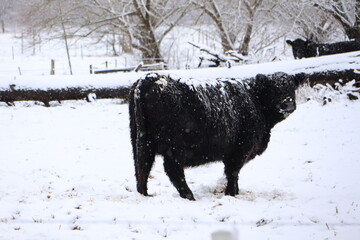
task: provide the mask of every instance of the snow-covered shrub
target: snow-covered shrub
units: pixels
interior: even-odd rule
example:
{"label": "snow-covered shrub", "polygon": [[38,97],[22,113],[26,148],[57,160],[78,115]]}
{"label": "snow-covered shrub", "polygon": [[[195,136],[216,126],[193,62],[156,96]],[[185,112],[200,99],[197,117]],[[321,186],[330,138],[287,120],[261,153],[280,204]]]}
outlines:
{"label": "snow-covered shrub", "polygon": [[345,99],[354,100],[360,99],[360,88],[356,86],[357,81],[353,80],[344,84],[340,81],[334,84],[334,87],[329,84],[324,85],[322,84],[317,84],[311,88],[309,84],[304,85],[297,90],[297,103],[301,103],[305,102],[309,100],[314,100],[323,104],[324,105],[330,102],[337,101]]}

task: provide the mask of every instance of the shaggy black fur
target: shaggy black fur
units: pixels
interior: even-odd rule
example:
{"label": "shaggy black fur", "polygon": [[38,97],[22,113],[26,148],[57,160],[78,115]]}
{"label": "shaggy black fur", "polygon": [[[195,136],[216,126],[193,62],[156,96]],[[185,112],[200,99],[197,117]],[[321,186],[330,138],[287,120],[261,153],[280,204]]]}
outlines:
{"label": "shaggy black fur", "polygon": [[175,80],[166,75],[150,74],[135,83],[131,89],[129,103],[131,136],[135,165],[135,171],[138,192],[147,196],[147,182],[156,154],[162,155],[164,159],[164,170],[178,191],[181,197],[194,201],[194,197],[186,182],[184,172],[184,167],[192,167],[215,161],[223,161],[225,168],[225,174],[228,181],[225,194],[234,196],[239,193],[238,184],[238,175],[240,170],[246,162],[263,153],[267,147],[270,137],[270,132],[274,125],[287,117],[296,108],[295,99],[295,90],[298,84],[294,77],[281,73],[277,73],[270,76],[258,75],[253,79],[246,82],[231,80],[216,80],[212,84],[196,85],[180,80]]}
{"label": "shaggy black fur", "polygon": [[288,45],[292,46],[293,54],[295,59],[298,59],[319,56],[328,55],[347,52],[356,51],[360,50],[360,39],[355,40],[338,42],[332,43],[315,43],[310,40],[305,41],[301,39],[297,39],[293,41],[289,40],[286,41]]}

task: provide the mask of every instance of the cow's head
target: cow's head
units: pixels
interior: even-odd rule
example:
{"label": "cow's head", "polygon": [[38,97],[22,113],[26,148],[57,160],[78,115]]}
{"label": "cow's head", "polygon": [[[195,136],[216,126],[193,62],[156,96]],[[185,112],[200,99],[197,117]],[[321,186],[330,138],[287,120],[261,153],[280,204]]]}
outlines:
{"label": "cow's head", "polygon": [[298,86],[302,81],[303,76],[293,76],[280,72],[270,75],[266,75],[258,74],[255,79],[255,85],[254,85],[256,97],[259,101],[266,116],[274,124],[284,119],[293,112],[296,108],[295,95],[295,91]]}
{"label": "cow's head", "polygon": [[297,39],[293,41],[289,40],[286,40],[286,43],[290,46],[292,47],[293,54],[295,59],[297,59],[313,57],[317,56],[317,44],[312,41],[308,39],[305,41],[301,39]]}

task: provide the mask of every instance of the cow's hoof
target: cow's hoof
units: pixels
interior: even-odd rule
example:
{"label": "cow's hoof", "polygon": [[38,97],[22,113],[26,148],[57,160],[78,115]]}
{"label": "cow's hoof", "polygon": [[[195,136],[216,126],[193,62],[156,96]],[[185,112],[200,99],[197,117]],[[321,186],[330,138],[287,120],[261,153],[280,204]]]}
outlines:
{"label": "cow's hoof", "polygon": [[225,194],[225,195],[234,196],[238,195],[239,194],[239,190],[237,189],[226,189]]}
{"label": "cow's hoof", "polygon": [[148,191],[141,188],[138,188],[137,191],[141,194],[145,196],[149,196],[147,192]]}
{"label": "cow's hoof", "polygon": [[184,195],[181,195],[181,197],[187,199],[191,201],[195,201],[195,199],[192,193],[188,193]]}

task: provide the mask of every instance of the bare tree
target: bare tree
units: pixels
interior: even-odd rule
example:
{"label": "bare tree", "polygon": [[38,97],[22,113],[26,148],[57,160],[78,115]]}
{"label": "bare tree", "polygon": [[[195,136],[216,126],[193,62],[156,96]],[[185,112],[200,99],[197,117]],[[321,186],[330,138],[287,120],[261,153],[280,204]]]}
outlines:
{"label": "bare tree", "polygon": [[244,55],[248,55],[249,49],[249,44],[251,39],[252,31],[253,33],[254,22],[257,15],[258,10],[263,2],[263,0],[243,0],[243,5],[246,11],[245,35],[239,49],[239,52]]}
{"label": "bare tree", "polygon": [[264,0],[198,0],[192,0],[193,5],[197,6],[202,11],[212,20],[217,29],[224,51],[233,50],[238,49],[241,54],[245,55],[249,55],[249,47],[254,27],[260,23],[262,18],[261,14],[262,6]]}
{"label": "bare tree", "polygon": [[[164,47],[164,38],[180,24],[187,24],[190,28],[193,24],[206,26],[207,30],[215,28],[217,32],[214,36],[221,44],[224,51],[237,50],[244,55],[260,55],[267,51],[267,56],[275,55],[276,50],[267,50],[277,48],[280,41],[284,42],[285,36],[300,36],[322,42],[331,40],[337,36],[346,34],[350,38],[360,38],[360,0],[294,0],[290,1],[286,0],[34,0],[30,1],[22,0],[17,0],[22,10],[19,14],[32,37],[42,34],[42,40],[63,39],[69,61],[69,67],[71,72],[71,65],[69,47],[72,38],[91,38],[96,43],[105,42],[110,46],[109,51],[115,56],[119,54],[120,49],[125,52],[131,52],[136,51],[141,54],[144,63],[157,62],[163,61]],[[8,8],[3,4],[16,2],[11,0],[0,0],[0,22]],[[163,41],[163,50],[160,46]]]}
{"label": "bare tree", "polygon": [[69,1],[67,0],[33,0],[31,1],[23,1],[20,16],[22,16],[22,22],[27,28],[28,33],[33,36],[35,36],[43,32],[45,37],[40,40],[43,41],[49,41],[55,39],[63,39],[68,61],[70,75],[72,72],[72,68],[70,56],[69,38],[73,37],[76,31],[78,23],[77,19],[81,12],[81,10],[78,0]]}
{"label": "bare tree", "polygon": [[333,35],[339,33],[338,29],[341,27],[331,18],[327,14],[315,7],[313,1],[307,1],[297,0],[289,1],[279,0],[275,7],[272,10],[272,14],[277,16],[273,23],[277,26],[281,26],[286,29],[288,33],[299,36],[321,42],[325,41],[330,40]]}
{"label": "bare tree", "polygon": [[240,16],[240,5],[241,1],[235,0],[192,0],[192,4],[198,8],[210,18],[216,26],[218,34],[219,34],[222,46],[224,51],[232,50],[236,49],[237,38],[241,30],[239,22]]}
{"label": "bare tree", "polygon": [[163,60],[160,48],[160,43],[164,38],[181,20],[186,15],[189,5],[187,0],[88,0],[33,0],[31,1],[24,1],[22,10],[23,22],[28,28],[29,32],[36,33],[43,32],[50,39],[59,38],[63,39],[68,53],[69,48],[68,43],[68,39],[75,37],[91,37],[96,38],[98,42],[104,40],[112,39],[111,45],[115,56],[116,54],[115,43],[117,38],[120,41],[129,41],[118,44],[130,46],[140,51],[145,62],[159,62]]}
{"label": "bare tree", "polygon": [[129,1],[123,0],[85,0],[88,7],[93,9],[87,20],[87,27],[91,33],[107,26],[117,29],[119,34],[127,36],[124,38],[129,40],[132,47],[140,51],[142,55],[144,62],[159,62],[164,61],[160,49],[160,43],[164,38],[179,22],[185,15],[189,5],[186,0],[181,0],[176,2],[169,0],[133,0]]}
{"label": "bare tree", "polygon": [[6,29],[5,26],[5,21],[9,19],[13,13],[14,1],[10,0],[0,0],[0,23],[1,31],[4,33]]}
{"label": "bare tree", "polygon": [[314,0],[314,6],[317,7],[326,13],[331,16],[339,23],[340,23],[343,28],[346,35],[349,39],[360,38],[360,0],[350,0],[346,1],[332,0]]}

